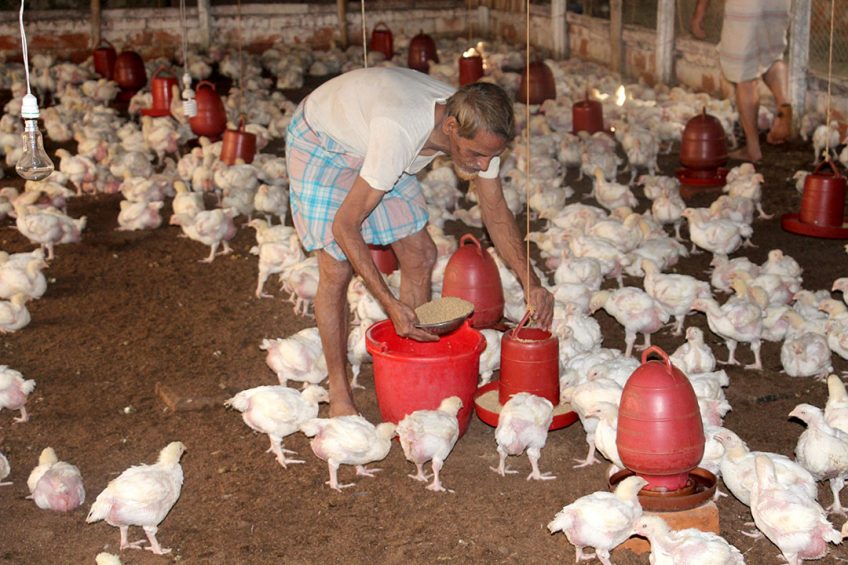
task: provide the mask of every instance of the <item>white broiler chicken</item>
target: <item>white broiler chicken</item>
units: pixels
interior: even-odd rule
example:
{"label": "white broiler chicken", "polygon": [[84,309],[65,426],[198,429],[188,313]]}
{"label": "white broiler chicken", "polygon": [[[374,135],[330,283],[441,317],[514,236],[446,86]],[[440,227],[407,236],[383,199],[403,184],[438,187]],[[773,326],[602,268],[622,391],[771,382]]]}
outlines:
{"label": "white broiler chicken", "polygon": [[717,441],[724,447],[725,453],[720,465],[721,474],[724,482],[730,492],[743,504],[750,506],[751,502],[751,493],[756,477],[754,463],[756,457],[761,456],[769,458],[775,466],[777,481],[784,486],[796,489],[813,499],[817,498],[817,484],[812,474],[799,464],[783,455],[774,453],[758,451],[750,451],[747,445],[737,434],[726,428],[720,428],[720,432],[713,434]]}
{"label": "white broiler chicken", "polygon": [[106,552],[99,552],[95,558],[95,565],[123,565],[119,557],[113,554]]}
{"label": "white broiler chicken", "polygon": [[120,201],[120,210],[118,217],[119,231],[128,231],[152,229],[158,228],[162,222],[160,211],[163,206],[163,202],[159,201],[149,202],[135,202],[127,200]]}
{"label": "white broiler chicken", "polygon": [[183,181],[174,181],[174,187],[176,194],[172,202],[172,207],[174,215],[183,215],[192,217],[205,209],[202,192],[191,191]]}
{"label": "white broiler chicken", "polygon": [[16,423],[28,422],[29,418],[25,406],[28,396],[35,388],[36,382],[31,379],[25,379],[21,373],[4,365],[0,365],[0,409],[20,410],[21,416],[12,420]]}
{"label": "white broiler chicken", "polygon": [[739,363],[735,358],[735,352],[738,342],[749,343],[756,361],[744,368],[749,369],[762,370],[762,364],[760,355],[762,327],[763,323],[762,309],[742,298],[733,297],[720,306],[714,299],[709,298],[696,300],[692,305],[692,309],[706,314],[708,325],[711,331],[725,340],[728,351],[728,359],[723,363],[733,365]]}
{"label": "white broiler chicken", "polygon": [[10,299],[17,294],[24,294],[28,300],[41,298],[46,290],[47,282],[42,270],[47,265],[42,258],[33,258],[22,265],[15,261],[0,262],[0,299]]}
{"label": "white broiler chicken", "polygon": [[313,255],[293,265],[282,274],[283,288],[290,292],[289,301],[294,304],[294,311],[296,315],[311,316],[310,307],[317,294],[319,279],[318,257]]}
{"label": "white broiler chicken", "polygon": [[722,190],[732,198],[748,198],[755,206],[761,219],[770,219],[774,216],[765,213],[762,207],[762,190],[761,186],[764,181],[763,174],[757,173],[747,177],[738,179],[725,185]]}
{"label": "white broiler chicken", "polygon": [[265,339],[261,342],[260,349],[267,351],[266,363],[276,374],[281,385],[286,385],[288,380],[293,380],[309,384],[320,384],[327,376],[327,368],[319,333],[317,328],[306,328],[287,338]]}
{"label": "white broiler chicken", "polygon": [[[0,451],[0,481],[8,477],[11,471],[11,469],[8,461],[4,454]],[[12,482],[0,482],[0,486],[7,486],[13,484]]]}
{"label": "white broiler chicken", "polygon": [[436,410],[418,410],[406,416],[398,423],[396,431],[406,459],[416,465],[417,473],[409,476],[419,481],[427,481],[429,477],[423,472],[423,465],[428,461],[432,461],[433,482],[425,488],[433,491],[442,492],[446,490],[441,484],[439,474],[445,460],[452,450],[459,436],[459,427],[457,415],[463,404],[459,396],[452,396],[444,399]]}
{"label": "white broiler chicken", "polygon": [[[780,359],[785,373],[791,377],[814,377],[822,381],[833,369],[831,349],[828,344],[828,338],[819,332],[806,329],[807,324],[802,317],[794,312],[787,312],[785,316],[790,319],[790,325],[780,351]],[[791,319],[798,320],[793,323]]]}
{"label": "white broiler chicken", "polygon": [[480,373],[478,386],[484,386],[489,383],[494,372],[500,369],[500,347],[503,334],[497,330],[491,329],[481,329],[481,333],[487,342],[484,350],[480,357],[479,369]]}
{"label": "white broiler chicken", "polygon": [[695,246],[719,255],[728,255],[736,251],[754,233],[750,225],[735,222],[725,219],[712,219],[700,213],[698,209],[688,208],[683,211],[683,216],[687,218],[689,227],[690,239],[693,244],[693,251]]}
{"label": "white broiler chicken", "polygon": [[761,268],[746,257],[738,257],[731,259],[723,255],[714,255],[710,263],[712,270],[710,281],[711,286],[719,291],[727,293],[731,292],[733,279],[738,278],[738,273],[745,272],[750,274],[752,278],[759,275]]}
{"label": "white broiler chicken", "polygon": [[831,299],[825,299],[819,305],[819,310],[827,314],[827,318],[824,323],[824,329],[828,345],[831,351],[844,359],[848,360],[848,308],[841,302]]}
{"label": "white broiler chicken", "polygon": [[197,212],[196,216],[180,215],[173,215],[170,219],[170,224],[181,226],[183,233],[193,240],[210,246],[210,255],[206,258],[199,262],[211,263],[214,259],[219,245],[223,245],[224,249],[220,254],[225,255],[233,252],[228,243],[236,234],[236,228],[232,220],[236,214],[234,210],[230,208]]}
{"label": "white broiler chicken", "polygon": [[592,407],[599,402],[608,402],[618,405],[622,391],[621,385],[610,379],[599,378],[571,386],[561,386],[561,398],[572,406],[579,418],[586,434],[586,441],[589,448],[586,458],[574,460],[578,463],[573,468],[579,468],[591,465],[598,462],[595,456],[596,446],[594,438],[599,422],[598,418],[591,414]]}
{"label": "white broiler chicken", "polygon": [[365,334],[369,326],[364,325],[358,325],[352,327],[348,336],[347,349],[347,359],[351,366],[352,378],[350,384],[351,389],[364,389],[364,387],[358,383],[358,378],[361,371],[361,366],[371,360],[371,356],[366,347]]}
{"label": "white broiler chicken", "polygon": [[128,542],[128,530],[131,525],[142,526],[151,545],[145,548],[156,554],[170,553],[170,549],[161,547],[156,537],[158,526],[165,518],[180,496],[183,479],[183,474],[180,459],[187,448],[179,441],[171,443],[161,450],[157,462],[151,465],[144,464],[130,467],[110,482],[95,500],[86,519],[87,524],[103,520],[120,530],[120,548],[139,548],[145,541]]}
{"label": "white broiler chicken", "polygon": [[273,274],[280,274],[281,276],[306,258],[302,250],[298,237],[292,233],[287,241],[263,243],[250,250],[258,255],[258,277],[255,295],[258,299],[273,296],[262,291],[268,278]]}
{"label": "white broiler chicken", "polygon": [[828,480],[834,500],[828,511],[832,513],[844,514],[839,496],[848,473],[848,434],[827,424],[821,409],[802,402],[788,415],[799,419],[807,424],[807,428],[800,436],[795,449],[796,460],[818,480]]}
{"label": "white broiler chicken", "polygon": [[[622,543],[633,534],[633,529],[642,515],[642,508],[638,499],[638,493],[648,482],[639,476],[631,476],[619,483],[614,492],[599,491],[582,497],[562,509],[547,526],[551,534],[561,530],[576,549],[576,563],[596,557],[605,565],[612,565],[610,558],[610,551]],[[583,553],[585,547],[595,548],[595,555]]]}
{"label": "white broiler chicken", "polygon": [[669,319],[669,314],[659,303],[643,290],[635,287],[624,287],[612,291],[604,290],[594,293],[590,302],[589,311],[593,313],[602,308],[625,328],[625,356],[629,357],[632,352],[638,333],[644,333],[644,348],[651,347],[651,334],[659,330]]}
{"label": "white broiler chicken", "polygon": [[519,393],[512,396],[502,407],[494,437],[498,445],[499,466],[491,469],[502,476],[519,472],[506,467],[506,459],[508,455],[520,455],[526,450],[532,469],[526,480],[548,480],[556,478],[548,473],[541,473],[538,464],[540,453],[546,442],[549,428],[553,419],[553,404],[547,399],[528,393]]}
{"label": "white broiler chicken", "polygon": [[274,185],[260,184],[254,197],[254,207],[257,212],[263,214],[268,224],[272,223],[271,216],[277,216],[281,225],[285,222],[285,218],[288,207],[288,193],[284,187]]}
{"label": "white broiler chicken", "polygon": [[634,208],[638,205],[638,201],[628,186],[612,181],[607,181],[604,176],[603,172],[600,168],[596,168],[593,173],[595,179],[591,196],[595,198],[600,205],[609,210],[613,210],[622,206]]}
{"label": "white broiler chicken", "polygon": [[342,416],[326,419],[315,418],[304,423],[301,428],[304,434],[313,438],[309,444],[317,457],[327,462],[329,471],[329,479],[327,483],[332,489],[340,491],[344,488],[354,486],[353,482],[345,485],[338,482],[337,473],[340,464],[355,465],[357,476],[367,476],[372,477],[377,468],[367,469],[366,464],[384,459],[390,451],[391,441],[395,434],[396,425],[392,423],[381,423],[376,427],[361,416]]}
{"label": "white broiler chicken", "polygon": [[72,511],[84,503],[85,495],[81,474],[76,466],[58,460],[53,448],[47,447],[42,452],[39,458],[39,464],[33,469],[28,478],[27,483],[31,497],[39,508],[49,510],[64,512]]}
{"label": "white broiler chicken", "polygon": [[28,298],[25,294],[19,293],[12,297],[9,301],[0,301],[0,334],[11,333],[23,328],[27,326],[31,320],[31,316],[26,306],[26,302]]}
{"label": "white broiler chicken", "polygon": [[32,242],[38,244],[47,251],[47,261],[52,260],[54,256],[54,245],[62,243],[78,242],[81,231],[84,229],[87,220],[85,216],[78,219],[71,218],[58,211],[37,210],[31,207],[16,206],[16,225],[20,233]]}
{"label": "white broiler chicken", "polygon": [[740,551],[721,537],[711,532],[707,532],[694,528],[673,531],[663,517],[643,515],[634,526],[635,533],[648,539],[651,551],[650,558],[651,565],[744,565],[745,561]]}
{"label": "white broiler chicken", "polygon": [[597,451],[601,453],[607,460],[611,462],[615,469],[609,472],[608,475],[623,469],[624,465],[621,460],[618,451],[616,442],[618,413],[618,405],[606,402],[598,402],[588,411],[588,416],[593,417],[598,419],[598,425],[594,435],[594,440]]}
{"label": "white broiler chicken", "polygon": [[712,372],[715,369],[716,361],[715,357],[710,347],[705,343],[703,331],[699,328],[691,325],[686,331],[686,343],[682,344],[674,351],[670,357],[672,364],[679,368],[684,374]]}
{"label": "white broiler chicken", "polygon": [[829,125],[823,124],[818,126],[815,130],[812,137],[812,142],[814,153],[814,159],[812,163],[815,165],[819,163],[819,160],[824,158],[824,149],[835,150],[840,143],[839,122],[833,119]]}
{"label": "white broiler chicken", "polygon": [[848,394],[844,383],[838,375],[832,374],[827,377],[828,393],[828,399],[824,411],[824,417],[827,424],[834,428],[842,431],[848,433]]}
{"label": "white broiler chicken", "polygon": [[692,303],[699,298],[710,298],[712,294],[708,283],[697,279],[689,275],[660,272],[656,264],[649,260],[642,260],[641,265],[645,275],[643,283],[645,291],[666,311],[669,316],[674,316],[675,320],[673,335],[682,335],[684,318],[691,310]]}
{"label": "white broiler chicken", "polygon": [[828,521],[825,513],[816,501],[796,489],[782,485],[777,481],[773,462],[769,458],[760,456],[755,459],[756,479],[751,494],[751,511],[757,528],[779,548],[789,565],[800,565],[802,561],[819,559],[827,554],[827,541],[836,544],[841,542],[840,532],[834,529]]}
{"label": "white broiler chicken", "polygon": [[319,403],[328,401],[329,397],[325,389],[316,385],[307,385],[301,392],[281,385],[255,387],[240,392],[226,402],[225,406],[231,407],[242,413],[243,420],[251,429],[268,435],[270,442],[269,451],[274,453],[279,463],[285,468],[290,464],[303,463],[303,460],[286,458],[286,453],[292,454],[296,453],[284,448],[284,438],[298,431],[303,423],[318,416]]}

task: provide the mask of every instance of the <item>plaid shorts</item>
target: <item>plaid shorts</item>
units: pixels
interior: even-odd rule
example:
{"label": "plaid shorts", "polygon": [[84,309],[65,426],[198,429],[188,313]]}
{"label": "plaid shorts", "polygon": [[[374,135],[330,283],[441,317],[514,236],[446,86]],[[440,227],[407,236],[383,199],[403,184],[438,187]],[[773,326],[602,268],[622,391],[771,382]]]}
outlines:
{"label": "plaid shorts", "polygon": [[[292,218],[304,248],[308,251],[322,249],[338,260],[345,261],[346,257],[332,235],[332,225],[335,215],[358,175],[364,159],[351,154],[340,144],[325,134],[313,131],[305,120],[302,102],[296,110],[288,127],[286,139],[286,159],[290,185],[290,198]],[[419,182],[415,176],[404,173],[362,224],[361,232],[366,243],[386,245],[418,232],[424,228],[428,219],[428,211]]]}

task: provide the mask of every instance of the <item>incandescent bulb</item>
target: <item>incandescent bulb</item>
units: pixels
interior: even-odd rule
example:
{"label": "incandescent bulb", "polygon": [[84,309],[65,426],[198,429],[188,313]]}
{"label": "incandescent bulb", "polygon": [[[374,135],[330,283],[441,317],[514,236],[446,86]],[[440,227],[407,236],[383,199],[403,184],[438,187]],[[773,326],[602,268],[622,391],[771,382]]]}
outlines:
{"label": "incandescent bulb", "polygon": [[191,89],[191,78],[189,74],[185,73],[182,78],[184,89],[182,92],[183,108],[184,115],[188,118],[194,118],[197,114],[197,104],[194,98],[194,93]]}
{"label": "incandescent bulb", "polygon": [[37,120],[33,119],[25,120],[25,129],[22,135],[23,147],[23,153],[16,165],[16,170],[19,175],[27,180],[39,181],[47,178],[54,170],[54,165],[44,149],[42,135],[37,126]]}

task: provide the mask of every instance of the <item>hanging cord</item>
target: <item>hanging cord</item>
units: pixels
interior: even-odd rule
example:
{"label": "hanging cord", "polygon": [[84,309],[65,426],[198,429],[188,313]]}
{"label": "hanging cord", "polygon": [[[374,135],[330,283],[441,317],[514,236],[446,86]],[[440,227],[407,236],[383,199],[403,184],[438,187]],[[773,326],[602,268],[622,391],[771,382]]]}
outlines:
{"label": "hanging cord", "polygon": [[19,18],[21,39],[22,43],[22,54],[25,70],[27,89],[27,94],[31,94],[30,81],[30,76],[28,62],[28,54],[27,43],[23,20],[24,6],[24,0],[21,0],[21,4]]}
{"label": "hanging cord", "polygon": [[187,18],[185,0],[180,0],[179,5],[179,11],[181,31],[181,47],[183,59],[184,74],[188,75],[188,61],[187,59],[188,55],[187,50],[188,46],[187,35]]}
{"label": "hanging cord", "polygon": [[525,95],[525,139],[526,155],[525,200],[525,213],[526,217],[525,228],[526,277],[524,286],[525,300],[528,310],[532,310],[529,292],[531,270],[530,255],[530,206],[529,202],[530,196],[531,153],[530,134],[530,24],[530,0],[525,0],[526,6],[526,39],[525,70],[526,74],[525,79],[526,90]]}
{"label": "hanging cord", "polygon": [[180,0],[179,4],[181,35],[181,44],[183,59],[183,68],[184,72],[182,77],[183,89],[181,94],[183,102],[183,113],[186,118],[191,118],[197,115],[197,111],[196,101],[194,98],[194,93],[191,89],[191,85],[192,79],[188,67],[188,50],[187,27],[187,16],[185,4],[185,0]]}
{"label": "hanging cord", "polygon": [[368,68],[367,53],[367,43],[366,38],[367,32],[365,14],[365,0],[360,0],[361,6],[361,21],[362,33],[363,55],[363,62],[364,68]]}
{"label": "hanging cord", "polygon": [[826,120],[826,146],[825,159],[830,164],[833,169],[834,166],[831,161],[830,142],[831,104],[832,67],[834,30],[835,14],[835,0],[831,0],[830,29],[830,42],[829,49],[827,91]]}
{"label": "hanging cord", "polygon": [[237,0],[237,44],[239,60],[238,94],[239,98],[238,103],[238,114],[240,118],[243,114],[244,92],[244,73],[245,69],[243,53],[242,36],[241,5],[241,0]]}

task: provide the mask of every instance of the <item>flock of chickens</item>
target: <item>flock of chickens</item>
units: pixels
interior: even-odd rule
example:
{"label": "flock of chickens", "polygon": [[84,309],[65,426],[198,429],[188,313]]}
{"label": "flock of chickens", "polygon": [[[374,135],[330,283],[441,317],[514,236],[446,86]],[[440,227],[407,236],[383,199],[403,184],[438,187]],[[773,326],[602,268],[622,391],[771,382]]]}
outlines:
{"label": "flock of chickens", "polygon": [[[720,476],[731,494],[750,507],[756,528],[776,545],[790,563],[819,558],[842,539],[817,501],[816,482],[828,480],[834,497],[828,512],[842,513],[839,495],[848,474],[848,396],[832,365],[832,354],[848,360],[848,309],[831,291],[848,301],[848,277],[835,280],[831,289],[803,289],[802,270],[794,259],[774,249],[762,265],[732,254],[753,239],[756,220],[769,218],[761,204],[763,176],[748,164],[731,169],[723,195],[706,208],[687,208],[675,178],[657,174],[657,154],[679,142],[684,123],[704,107],[731,129],[737,117],[729,103],[677,88],[627,85],[623,98],[613,99],[618,79],[587,62],[549,61],[560,95],[525,122],[522,106],[516,111],[522,133],[502,161],[503,194],[515,214],[526,210],[545,227],[529,234],[544,262],[535,266],[556,297],[553,332],[559,339],[561,401],[570,403],[585,429],[588,452],[577,467],[598,463],[597,454],[622,469],[615,445],[618,405],[625,380],[639,364],[632,355],[639,333],[648,347],[653,334],[668,326],[687,339],[670,358],[690,379],[699,401],[707,445],[701,466]],[[258,273],[255,297],[264,299],[267,282],[274,275],[300,315],[308,316],[319,280],[316,259],[305,256],[294,229],[284,224],[288,207],[285,158],[261,151],[273,140],[282,138],[294,105],[275,90],[302,86],[303,76],[343,72],[361,64],[361,50],[315,52],[288,46],[246,56],[243,73],[234,52],[192,53],[187,66],[194,79],[208,78],[214,64],[223,75],[244,79],[224,100],[232,124],[244,111],[259,152],[252,164],[220,162],[221,144],[202,138],[190,152],[182,149],[194,137],[177,105],[169,118],[136,117],[151,95],[141,92],[130,102],[129,119],[109,107],[118,87],[94,76],[89,62],[78,66],[38,54],[32,60],[33,88],[57,101],[41,113],[48,138],[59,143],[75,142],[77,151],[57,150],[58,170],[45,182],[0,188],[0,219],[12,218],[19,232],[39,248],[29,253],[0,253],[0,333],[24,330],[31,320],[25,304],[48,291],[44,270],[62,245],[84,238],[86,219],[67,216],[66,199],[92,193],[122,193],[117,230],[158,229],[165,205],[171,205],[170,224],[180,226],[183,235],[211,248],[205,263],[231,251],[228,241],[245,225],[255,229]],[[440,473],[459,436],[456,416],[463,403],[456,397],[446,398],[436,409],[414,412],[397,424],[373,424],[361,416],[319,418],[319,404],[329,398],[321,384],[328,375],[316,327],[259,344],[280,384],[245,389],[226,402],[250,428],[270,437],[270,450],[283,467],[304,462],[283,446],[285,437],[300,432],[311,438],[312,453],[327,462],[330,488],[341,491],[340,465],[355,465],[357,475],[374,476],[367,465],[386,458],[396,435],[406,458],[417,467],[413,477],[434,491],[446,491]],[[722,389],[730,384],[699,328],[685,326],[686,315],[704,313],[710,330],[727,344],[727,364],[737,364],[737,344],[747,344],[754,355],[750,370],[762,370],[761,342],[781,342],[781,363],[788,376],[827,379],[830,397],[824,409],[800,403],[790,415],[806,423],[792,460],[779,454],[750,451],[741,437],[721,424],[730,407]],[[660,518],[643,514],[636,495],[645,482],[636,476],[620,483],[614,493],[596,492],[566,505],[547,526],[551,532],[562,531],[584,560],[588,546],[602,563],[610,563],[610,551],[635,532],[651,540],[652,563],[742,563],[742,554],[718,536],[693,530],[672,531]],[[181,495],[183,443],[166,445],[155,464],[130,467],[111,482],[90,507],[87,522],[102,520],[120,529],[120,549],[141,546],[128,540],[128,526],[142,526],[153,553],[166,553],[156,538],[157,528]],[[495,435],[499,475],[517,472],[506,466],[508,457],[527,453],[532,468],[527,480],[554,479],[538,467],[555,407],[547,400],[521,392],[504,405]],[[457,243],[444,229],[449,219],[482,226],[473,191],[464,196],[450,166],[438,161],[422,180],[431,215],[430,231],[439,251],[432,292],[439,296],[444,268]],[[38,507],[67,512],[85,503],[81,471],[47,447],[27,483]],[[387,316],[358,277],[347,291],[353,320],[348,355],[355,380],[369,357],[364,344],[364,329]],[[17,160],[23,75],[20,66],[6,63],[0,86],[14,93],[0,122],[0,147],[9,166]],[[490,80],[515,93],[523,60],[507,44],[481,44]],[[592,90],[616,134],[571,134],[571,104]],[[0,409],[21,410],[16,422],[27,422],[26,400],[36,383],[6,365],[0,367]],[[519,282],[490,248],[502,276],[508,319],[516,323],[526,310]],[[681,257],[702,251],[713,255],[708,279],[670,272]],[[817,155],[843,142],[810,114],[803,125]],[[483,329],[487,344],[479,365],[482,385],[498,370],[500,332]],[[594,313],[602,309],[625,328],[623,349],[606,346]],[[568,168],[592,179],[591,201],[577,202],[564,180]],[[456,85],[457,65],[432,65],[430,73]],[[439,48],[453,62],[464,46],[447,40]],[[0,481],[9,474],[9,462],[0,453]],[[148,75],[169,61],[147,61]],[[623,164],[631,175],[628,183],[617,182]],[[214,193],[217,206],[207,210],[205,193]],[[388,276],[389,286],[398,289],[399,274]],[[381,61],[371,52],[371,63],[389,65],[399,61]],[[624,277],[642,281],[640,286],[625,286]],[[764,108],[760,119],[765,127],[771,118]],[[689,241],[680,233],[685,222]]]}

